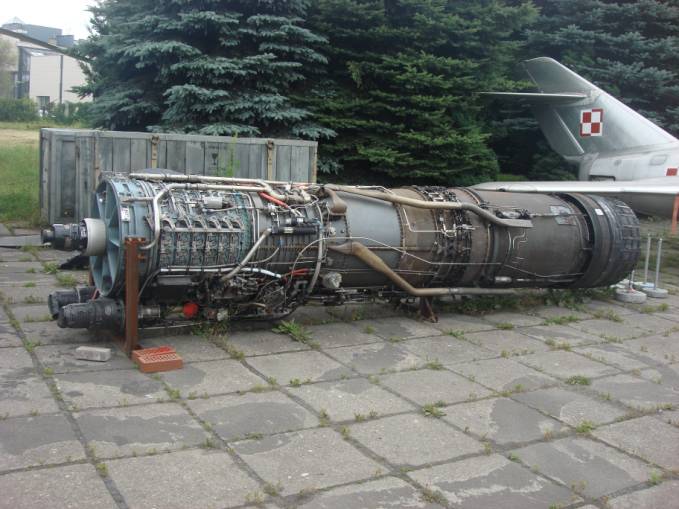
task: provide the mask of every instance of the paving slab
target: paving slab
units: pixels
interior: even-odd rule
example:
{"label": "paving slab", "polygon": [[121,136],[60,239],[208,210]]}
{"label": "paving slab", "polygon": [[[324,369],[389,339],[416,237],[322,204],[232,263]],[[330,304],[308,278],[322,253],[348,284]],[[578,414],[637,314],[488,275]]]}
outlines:
{"label": "paving slab", "polygon": [[90,509],[117,509],[118,507],[106,488],[104,483],[92,465],[86,464],[79,464],[52,468],[24,471],[0,476],[0,492],[2,496],[0,502],[1,507],[15,509],[57,508]]}
{"label": "paving slab", "polygon": [[[0,291],[8,304],[31,304],[42,303],[47,310],[47,301],[50,294],[54,292],[55,288],[51,285],[39,284],[32,284],[29,282],[20,286],[6,286],[0,287]],[[30,286],[25,286],[27,284]]]}
{"label": "paving slab", "polygon": [[552,416],[574,427],[586,421],[598,425],[608,423],[624,416],[626,412],[611,404],[571,390],[567,390],[559,387],[554,387],[513,395],[513,398],[517,400]]}
{"label": "paving slab", "polygon": [[649,416],[639,418],[609,425],[598,429],[593,432],[594,436],[629,453],[640,457],[650,462],[670,470],[679,469],[679,429]]}
{"label": "paving slab", "polygon": [[610,499],[607,502],[607,507],[611,509],[667,509],[679,507],[679,481],[664,481],[659,485]]}
{"label": "paving slab", "polygon": [[227,344],[231,345],[238,350],[243,352],[246,356],[263,355],[293,351],[309,350],[309,346],[303,343],[293,340],[289,335],[275,333],[270,330],[262,330],[258,331],[239,331],[230,333],[226,338]]}
{"label": "paving slab", "polygon": [[404,481],[393,477],[388,477],[382,479],[344,486],[328,490],[315,495],[311,500],[296,506],[300,509],[337,509],[360,508],[398,508],[441,509],[438,504],[429,503],[424,500],[420,492]]}
{"label": "paving slab", "polygon": [[268,391],[261,393],[249,393],[241,395],[217,396],[206,399],[197,399],[188,401],[190,408],[203,420],[209,423],[219,436],[226,441],[240,440],[260,435],[294,431],[319,425],[318,419],[314,415],[279,391]]}
{"label": "paving slab", "polygon": [[450,369],[498,392],[520,390],[530,390],[557,383],[557,380],[532,368],[523,365],[511,359],[501,358],[491,359],[457,364],[449,367]]}
{"label": "paving slab", "polygon": [[414,410],[414,407],[403,400],[364,378],[356,378],[352,379],[318,383],[289,388],[291,394],[301,399],[318,412],[325,411],[332,421],[344,421],[385,415]]}
{"label": "paving slab", "polygon": [[80,460],[85,458],[85,452],[66,417],[62,415],[45,415],[43,416],[10,418],[0,421],[0,471],[50,464],[61,463]]}
{"label": "paving slab", "polygon": [[375,453],[395,465],[408,466],[418,466],[433,462],[447,460],[466,455],[479,452],[483,450],[482,444],[447,425],[442,420],[420,414],[404,414],[353,425],[349,427],[350,436]]}
{"label": "paving slab", "polygon": [[659,365],[655,367],[642,370],[638,372],[640,376],[657,384],[661,384],[675,390],[679,391],[679,364],[673,364],[671,365]]}
{"label": "paving slab", "polygon": [[674,333],[667,335],[654,335],[624,342],[622,346],[631,350],[649,357],[656,360],[657,362],[666,364],[679,362],[679,333]]}
{"label": "paving slab", "polygon": [[606,313],[610,312],[622,316],[634,313],[634,309],[619,305],[614,301],[593,299],[585,304],[585,311],[592,313]]}
{"label": "paving slab", "polygon": [[476,332],[486,330],[492,330],[495,326],[479,317],[470,316],[454,313],[452,314],[444,313],[438,316],[438,322],[431,325],[445,333],[456,332],[468,333],[469,332]]}
{"label": "paving slab", "polygon": [[19,249],[12,257],[17,260],[7,260],[6,256],[10,254],[4,249],[0,255],[4,261],[0,263],[0,274],[9,275],[26,273],[27,270],[32,269],[38,272],[42,272],[43,266],[40,262],[36,261],[29,253],[22,252]]}
{"label": "paving slab", "polygon": [[36,376],[37,372],[34,368],[32,358],[23,347],[16,347],[12,348],[3,348],[0,352],[0,381],[15,380]]}
{"label": "paving slab", "polygon": [[11,325],[4,323],[0,322],[0,348],[13,347],[19,347],[23,345],[22,341],[15,330]]}
{"label": "paving slab", "polygon": [[337,348],[327,351],[329,355],[363,374],[378,374],[393,371],[408,370],[424,365],[426,361],[408,350],[403,344],[381,343],[358,346]]}
{"label": "paving slab", "polygon": [[493,393],[480,385],[454,373],[444,370],[423,369],[392,374],[380,377],[380,383],[408,399],[420,405],[441,402],[448,404],[477,399],[491,395]]}
{"label": "paving slab", "polygon": [[531,338],[513,330],[492,330],[494,331],[481,332],[466,334],[467,340],[475,344],[493,352],[497,355],[507,356],[522,355],[545,351],[550,349],[544,342]]}
{"label": "paving slab", "polygon": [[622,344],[610,343],[603,343],[601,344],[574,348],[573,351],[594,360],[612,365],[622,370],[628,371],[632,370],[641,369],[657,365],[657,361],[641,352],[636,352],[626,347]]}
{"label": "paving slab", "polygon": [[552,351],[531,355],[522,356],[519,360],[524,363],[549,375],[567,379],[573,376],[595,377],[618,373],[617,369],[595,361],[590,360],[584,357],[574,353],[565,351]]}
{"label": "paving slab", "polygon": [[403,348],[427,361],[436,361],[448,365],[453,365],[470,361],[489,358],[498,355],[494,352],[462,339],[446,335],[436,337],[416,339],[402,343]]}
{"label": "paving slab", "polygon": [[656,334],[665,332],[677,326],[676,322],[653,314],[643,313],[632,313],[624,316],[624,323],[639,329],[643,329],[644,331]]}
{"label": "paving slab", "polygon": [[201,397],[207,395],[230,393],[249,390],[267,384],[262,379],[251,372],[238,361],[226,359],[213,361],[196,362],[184,365],[183,369],[162,373],[161,378],[174,389],[179,390],[182,397]]}
{"label": "paving slab", "polygon": [[127,356],[123,354],[119,347],[113,343],[96,343],[96,346],[110,348],[112,355],[110,360],[103,362],[83,360],[76,357],[76,348],[80,345],[74,344],[64,344],[41,346],[35,348],[34,353],[42,365],[46,368],[51,370],[55,373],[68,373],[90,371],[99,371],[125,369],[129,369],[135,366]]}
{"label": "paving slab", "polygon": [[241,458],[260,476],[267,482],[277,486],[280,482],[281,494],[285,496],[305,490],[312,490],[367,479],[374,475],[381,467],[378,463],[366,457],[346,441],[336,432],[328,428],[315,429],[266,437],[260,440],[251,440],[235,443],[232,447]]}
{"label": "paving slab", "polygon": [[205,338],[200,336],[184,335],[179,336],[165,336],[150,338],[142,341],[142,347],[170,346],[175,348],[176,352],[181,356],[184,362],[191,362],[215,360],[228,358],[229,354],[223,349],[210,342]]}
{"label": "paving slab", "polygon": [[502,445],[525,442],[541,439],[546,436],[552,436],[567,430],[567,426],[528,407],[507,398],[494,398],[476,402],[461,404],[441,409],[447,414],[442,418],[461,429],[477,436],[482,440],[489,440]]}
{"label": "paving slab", "polygon": [[107,371],[59,374],[54,377],[57,388],[67,403],[73,408],[82,409],[92,407],[102,407],[123,406],[131,404],[154,402],[168,397],[162,383],[135,370],[111,370]]}
{"label": "paving slab", "polygon": [[49,413],[58,411],[58,406],[45,382],[41,378],[35,377],[28,377],[14,380],[8,380],[0,379],[0,418],[12,416]]}
{"label": "paving slab", "polygon": [[550,481],[497,454],[481,456],[411,472],[407,475],[429,489],[442,493],[452,506],[461,509],[501,508],[506,509],[543,509],[547,507],[562,507],[578,500],[569,490]]}
{"label": "paving slab", "polygon": [[679,410],[674,410],[672,411],[659,411],[656,417],[665,422],[672,425],[679,427]]}
{"label": "paving slab", "polygon": [[323,325],[311,326],[305,327],[312,338],[323,348],[332,348],[336,347],[357,345],[370,343],[383,342],[382,338],[373,333],[372,321],[352,323],[334,323]]}
{"label": "paving slab", "polygon": [[633,408],[644,411],[653,410],[668,405],[675,405],[679,404],[679,391],[670,387],[652,382],[638,376],[634,376],[625,374],[615,376],[607,377],[597,380],[592,383],[592,389],[604,395],[609,395],[614,398]]}
{"label": "paving slab", "polygon": [[[366,325],[370,327],[372,331],[371,333],[380,337],[386,340],[395,341],[415,338],[436,336],[441,334],[440,330],[433,326],[433,324],[408,318],[400,317],[392,317],[387,319],[383,318],[377,319],[371,319]],[[365,325],[361,322],[359,325]]]}
{"label": "paving slab", "polygon": [[26,337],[29,341],[43,345],[57,344],[88,343],[98,346],[109,341],[100,333],[86,329],[75,329],[59,328],[54,320],[46,322],[37,322],[21,323],[21,328]]}
{"label": "paving slab", "polygon": [[44,304],[23,304],[16,306],[12,306],[11,311],[12,313],[17,320],[22,323],[39,322],[51,322],[52,318],[49,314],[49,308]]}
{"label": "paving slab", "polygon": [[327,312],[328,306],[310,304],[305,306],[300,307],[287,317],[288,321],[294,321],[303,325],[318,325],[332,323],[338,320],[337,316],[333,316]]}
{"label": "paving slab", "polygon": [[591,317],[585,312],[567,307],[557,306],[541,306],[531,310],[534,314],[548,320],[551,319],[555,319],[567,317],[573,317],[579,319],[586,319]]}
{"label": "paving slab", "polygon": [[541,317],[517,312],[496,312],[484,315],[484,319],[489,322],[496,325],[499,324],[510,324],[516,327],[521,327],[538,325],[544,322],[544,321]]}
{"label": "paving slab", "polygon": [[601,497],[638,484],[648,480],[652,470],[649,466],[612,448],[589,439],[569,437],[551,442],[538,443],[513,451],[521,462],[569,487],[575,492],[593,498]]}
{"label": "paving slab", "polygon": [[0,223],[0,236],[11,236],[12,234],[12,233],[4,224]]}
{"label": "paving slab", "polygon": [[131,509],[144,508],[182,509],[189,507],[193,509],[214,509],[237,506],[245,503],[248,494],[258,491],[259,485],[239,468],[226,452],[209,450],[190,450],[150,456],[106,461],[108,473]]}
{"label": "paving slab", "polygon": [[595,336],[610,340],[624,340],[638,337],[643,335],[646,331],[635,327],[623,322],[618,322],[606,319],[583,320],[585,321],[571,323],[569,326]]}
{"label": "paving slab", "polygon": [[548,343],[553,343],[556,345],[565,345],[573,346],[590,343],[596,343],[601,342],[601,338],[573,328],[566,325],[542,325],[540,326],[528,327],[517,329],[517,331],[528,336],[542,341]]}
{"label": "paving slab", "polygon": [[248,364],[268,378],[272,378],[282,385],[289,384],[292,379],[316,381],[337,379],[353,375],[351,370],[321,353],[317,351],[304,351],[247,358]]}
{"label": "paving slab", "polygon": [[140,405],[118,408],[91,410],[75,413],[74,416],[89,447],[97,458],[108,458],[165,451],[200,445],[208,436],[200,425],[180,405],[173,403],[162,403],[164,404]]}

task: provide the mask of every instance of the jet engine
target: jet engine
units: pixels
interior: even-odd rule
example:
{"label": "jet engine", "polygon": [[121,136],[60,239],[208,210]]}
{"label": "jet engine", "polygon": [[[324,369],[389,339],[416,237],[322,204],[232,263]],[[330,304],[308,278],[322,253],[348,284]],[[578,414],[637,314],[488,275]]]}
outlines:
{"label": "jet engine", "polygon": [[138,239],[140,256],[134,273],[138,275],[138,320],[145,324],[179,317],[218,321],[242,318],[281,318],[311,300],[329,305],[377,298],[402,299],[506,292],[514,288],[585,288],[612,285],[628,275],[639,257],[639,228],[636,216],[624,203],[613,199],[581,194],[526,194],[439,187],[408,187],[389,189],[382,187],[280,182],[149,172],[105,175],[93,195],[93,216],[71,225],[54,225],[43,232],[43,239],[57,249],[78,250],[89,257],[93,287],[55,293],[50,298],[50,309],[61,327],[102,327],[121,330],[125,322],[124,299],[126,282],[125,239]]}

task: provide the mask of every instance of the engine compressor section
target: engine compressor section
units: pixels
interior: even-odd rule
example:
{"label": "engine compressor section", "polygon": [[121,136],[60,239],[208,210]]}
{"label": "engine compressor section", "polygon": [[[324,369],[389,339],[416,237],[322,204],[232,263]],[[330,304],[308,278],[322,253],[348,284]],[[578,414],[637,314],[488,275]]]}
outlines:
{"label": "engine compressor section", "polygon": [[501,292],[511,288],[582,288],[612,285],[628,275],[639,257],[639,228],[636,216],[624,203],[613,199],[581,194],[524,194],[474,190],[467,188],[419,187],[396,188],[279,182],[149,172],[105,175],[93,195],[93,216],[71,225],[53,225],[43,232],[43,239],[57,249],[78,250],[89,257],[93,286],[50,295],[49,308],[61,327],[122,329],[126,319],[123,300],[126,282],[124,255],[126,239],[139,240],[138,281],[138,321],[148,323],[171,319],[220,320],[243,318],[280,318],[310,300],[332,305],[375,298],[400,299]]}

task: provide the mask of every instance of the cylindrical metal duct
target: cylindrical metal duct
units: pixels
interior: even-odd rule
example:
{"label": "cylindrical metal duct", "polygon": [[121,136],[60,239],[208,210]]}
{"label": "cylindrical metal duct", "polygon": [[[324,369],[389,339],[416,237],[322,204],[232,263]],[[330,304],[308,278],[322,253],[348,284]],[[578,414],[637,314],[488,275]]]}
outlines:
{"label": "cylindrical metal duct", "polygon": [[461,188],[415,187],[393,189],[307,184],[288,184],[247,180],[192,177],[190,181],[181,177],[138,174],[131,176],[109,175],[99,184],[94,199],[96,214],[77,225],[54,225],[44,236],[56,246],[74,246],[91,255],[91,269],[98,296],[120,300],[124,290],[123,251],[126,237],[145,238],[139,267],[141,304],[170,309],[188,302],[197,304],[200,318],[241,317],[280,317],[310,299],[332,304],[380,296],[394,298],[502,291],[509,288],[533,287],[582,288],[615,284],[633,268],[639,255],[639,227],[634,213],[620,201],[594,196],[574,194],[551,195],[508,193]]}

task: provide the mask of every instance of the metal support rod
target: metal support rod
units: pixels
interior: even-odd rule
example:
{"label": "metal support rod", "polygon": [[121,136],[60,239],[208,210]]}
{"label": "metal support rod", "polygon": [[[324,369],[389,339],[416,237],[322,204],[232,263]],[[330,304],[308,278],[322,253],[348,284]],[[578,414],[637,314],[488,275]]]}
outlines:
{"label": "metal support rod", "polygon": [[353,240],[342,245],[328,246],[328,249],[334,251],[344,254],[353,255],[374,270],[386,276],[397,286],[411,295],[418,297],[428,297],[454,295],[484,295],[489,294],[499,295],[516,294],[515,290],[511,289],[490,289],[473,287],[471,288],[447,287],[425,288],[415,288],[408,282],[395,272],[379,257],[362,244]]}
{"label": "metal support rod", "polygon": [[130,237],[125,239],[125,312],[125,331],[123,349],[126,355],[130,356],[132,351],[136,349],[138,345],[138,318],[139,274],[139,263],[141,259],[139,252],[139,247],[144,241],[144,239]]}
{"label": "metal support rod", "polygon": [[652,239],[650,234],[648,234],[647,237],[647,241],[645,258],[644,271],[644,278],[643,282],[645,285],[648,281],[648,275],[650,256],[651,247],[651,243]]}
{"label": "metal support rod", "polygon": [[674,200],[673,207],[671,226],[671,232],[673,235],[677,235],[677,228],[679,216],[679,195],[677,195]]}
{"label": "metal support rod", "polygon": [[659,287],[660,270],[661,262],[661,257],[663,240],[662,237],[658,239],[657,246],[656,267],[654,284],[653,288],[656,289]]}

